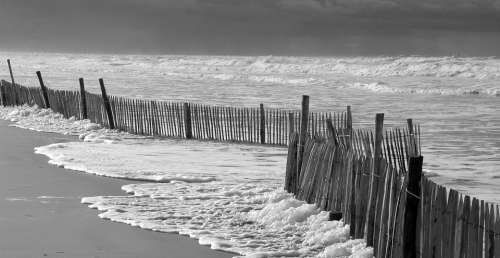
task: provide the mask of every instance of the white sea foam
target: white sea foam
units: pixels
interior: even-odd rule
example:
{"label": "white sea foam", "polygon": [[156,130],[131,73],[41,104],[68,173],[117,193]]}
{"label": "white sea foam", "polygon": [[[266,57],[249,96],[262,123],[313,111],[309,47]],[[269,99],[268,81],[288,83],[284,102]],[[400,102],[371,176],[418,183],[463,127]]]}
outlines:
{"label": "white sea foam", "polygon": [[105,128],[98,124],[93,123],[88,120],[78,120],[73,117],[66,120],[62,114],[56,113],[49,109],[43,109],[36,106],[33,106],[24,105],[15,107],[9,106],[0,108],[0,119],[2,119],[14,122],[12,126],[31,130],[63,134],[64,135],[73,135],[77,136],[82,140],[86,142],[96,142],[111,143],[115,141],[120,141],[126,139],[146,139],[147,137],[133,135],[115,130],[110,130]]}
{"label": "white sea foam", "polygon": [[70,169],[82,171],[98,175],[120,178],[161,182],[179,181],[194,182],[207,182],[229,177],[243,177],[257,180],[276,179],[282,174],[285,157],[285,150],[281,148],[270,148],[255,146],[244,146],[192,141],[141,139],[140,141],[131,139],[121,139],[120,141],[106,142],[99,141],[58,143],[36,148],[35,152],[49,157],[52,164]]}
{"label": "white sea foam", "polygon": [[23,105],[25,106],[13,107],[2,107],[0,110],[0,119],[8,120],[16,123],[15,126],[27,129],[38,131],[52,132],[69,135],[78,135],[85,132],[98,130],[102,128],[101,126],[90,122],[89,120],[77,120],[73,117],[69,119],[64,119],[63,115],[55,113],[48,109],[41,109],[35,105],[33,106]]}
{"label": "white sea foam", "polygon": [[230,184],[226,182],[213,182],[202,184],[188,184],[180,182],[165,184],[145,184],[124,186],[123,189],[135,195],[122,197],[91,197],[82,199],[82,203],[88,203],[92,207],[102,211],[99,217],[161,232],[176,232],[198,239],[200,244],[209,245],[213,248],[239,253],[247,257],[312,257],[317,255],[321,257],[372,257],[372,249],[366,247],[363,240],[356,240],[354,244],[349,244],[349,227],[338,221],[328,221],[328,213],[320,211],[314,206],[298,200],[280,190],[274,190],[258,184]]}
{"label": "white sea foam", "polygon": [[30,202],[31,200],[25,197],[9,197],[4,199],[7,201],[12,202]]}

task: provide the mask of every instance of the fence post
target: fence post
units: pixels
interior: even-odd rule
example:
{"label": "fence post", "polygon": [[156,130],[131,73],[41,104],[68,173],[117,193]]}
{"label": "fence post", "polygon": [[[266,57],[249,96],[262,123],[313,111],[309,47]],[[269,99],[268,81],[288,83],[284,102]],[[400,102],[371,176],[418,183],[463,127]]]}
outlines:
{"label": "fence post", "polygon": [[408,182],[406,194],[406,204],[404,218],[403,241],[403,257],[408,258],[416,258],[417,256],[416,244],[417,238],[417,218],[419,202],[420,202],[421,190],[420,183],[422,175],[422,170],[423,156],[417,157],[410,157],[409,166],[408,178]]}
{"label": "fence post", "polygon": [[114,120],[113,116],[109,99],[107,95],[104,83],[102,78],[100,78],[99,81],[102,94],[102,96],[108,119],[109,127],[111,129],[115,129]]}
{"label": "fence post", "polygon": [[4,82],[3,79],[0,83],[0,95],[2,104],[4,107],[8,105],[7,104],[6,101],[7,103],[5,88]]}
{"label": "fence post", "polygon": [[261,144],[265,144],[265,114],[264,105],[262,104],[260,104],[260,142]]}
{"label": "fence post", "polygon": [[290,112],[289,115],[289,136],[295,131],[294,124],[294,113]]}
{"label": "fence post", "polygon": [[7,59],[8,66],[11,79],[12,86],[13,88],[14,104],[15,105],[19,105],[18,97],[17,95],[17,91],[15,89],[15,82],[11,65],[10,59]]}
{"label": "fence post", "polygon": [[309,96],[305,95],[303,95],[302,100],[302,106],[301,123],[299,139],[298,145],[297,164],[297,178],[300,178],[302,164],[305,145],[305,141],[307,136],[308,125],[309,115]]}
{"label": "fence post", "polygon": [[82,119],[87,119],[88,117],[87,109],[86,94],[84,84],[84,80],[83,78],[79,78],[80,90],[80,103],[81,113]]}
{"label": "fence post", "polygon": [[415,140],[415,135],[413,123],[412,119],[410,118],[411,119],[407,119],[407,123],[409,136],[409,142],[408,146],[409,150],[409,156],[412,157],[416,156],[418,152],[417,150],[417,146]]}
{"label": "fence post", "polygon": [[190,106],[188,103],[184,103],[184,117],[185,137],[188,139],[192,139],[192,130],[191,115]]}
{"label": "fence post", "polygon": [[44,100],[45,108],[50,108],[50,105],[48,96],[47,89],[43,81],[43,79],[40,71],[37,71],[36,73],[39,80],[40,85],[42,92],[42,93]]}
{"label": "fence post", "polygon": [[367,229],[366,236],[367,246],[374,246],[374,226],[376,209],[377,195],[381,173],[382,155],[383,128],[384,118],[384,114],[379,112],[376,116],[375,141],[373,163],[373,171],[371,177],[370,193],[368,203]]}

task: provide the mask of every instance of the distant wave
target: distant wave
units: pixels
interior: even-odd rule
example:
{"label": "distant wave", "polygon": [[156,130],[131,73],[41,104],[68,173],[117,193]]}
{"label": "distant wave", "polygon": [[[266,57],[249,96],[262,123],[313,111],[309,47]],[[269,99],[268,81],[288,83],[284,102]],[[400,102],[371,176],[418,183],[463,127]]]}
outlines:
{"label": "distant wave", "polygon": [[500,78],[500,60],[492,58],[466,58],[444,57],[387,57],[383,58],[362,58],[338,59],[332,67],[332,70],[343,73],[349,73],[360,76],[414,76],[437,77],[455,77],[480,79],[495,78]]}
{"label": "distant wave", "polygon": [[[0,52],[0,57],[31,60],[41,66],[54,65],[83,67],[101,65],[112,67],[121,67],[126,66],[130,71],[167,72],[194,73],[209,74],[214,73],[239,75],[261,73],[277,75],[297,74],[347,74],[356,76],[371,77],[406,76],[443,77],[450,77],[484,79],[493,79],[500,78],[500,59],[495,57],[433,57],[411,56],[363,57],[297,57],[275,56],[230,56],[176,55],[108,55],[86,54],[56,54],[34,53],[18,53]],[[23,62],[17,62],[16,65],[24,65]]]}
{"label": "distant wave", "polygon": [[307,85],[315,84],[319,84],[324,83],[324,81],[316,78],[291,78],[275,76],[249,76],[249,80],[261,83],[265,83],[286,84]]}
{"label": "distant wave", "polygon": [[355,82],[357,83],[350,83],[343,87],[347,88],[351,88],[372,91],[372,92],[383,93],[406,94],[419,94],[442,95],[482,95],[493,96],[500,97],[500,87],[494,88],[469,87],[447,88],[432,87],[412,88],[413,87],[403,88],[389,85],[383,82],[363,83]]}
{"label": "distant wave", "polygon": [[369,77],[410,76],[433,77],[450,77],[484,79],[500,78],[500,59],[472,57],[468,58],[450,57],[422,57],[416,56],[402,57],[363,57],[341,58],[307,57],[276,57],[272,56],[252,57],[224,56],[187,56],[182,58],[165,60],[159,65],[168,67],[175,65],[180,68],[189,69],[197,67],[205,72],[217,72],[232,71],[236,73],[297,74],[348,74],[356,76]]}

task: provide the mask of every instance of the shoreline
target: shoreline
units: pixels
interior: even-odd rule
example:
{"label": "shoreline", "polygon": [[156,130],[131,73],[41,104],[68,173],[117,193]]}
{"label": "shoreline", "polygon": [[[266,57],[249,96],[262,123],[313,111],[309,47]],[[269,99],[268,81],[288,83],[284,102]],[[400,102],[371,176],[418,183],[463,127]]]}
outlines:
{"label": "shoreline", "polygon": [[78,140],[76,136],[69,136],[52,133],[37,132],[9,126],[10,121],[0,120],[0,202],[1,212],[0,219],[0,256],[5,257],[175,257],[208,257],[218,258],[231,257],[236,254],[210,249],[210,247],[199,245],[197,241],[186,236],[177,234],[156,232],[132,227],[121,223],[115,223],[99,218],[97,210],[91,209],[80,202],[83,196],[114,195],[123,196],[127,194],[121,190],[121,186],[135,182],[130,180],[101,177],[80,172],[71,171],[49,164],[47,156],[34,154],[34,147],[60,142]]}

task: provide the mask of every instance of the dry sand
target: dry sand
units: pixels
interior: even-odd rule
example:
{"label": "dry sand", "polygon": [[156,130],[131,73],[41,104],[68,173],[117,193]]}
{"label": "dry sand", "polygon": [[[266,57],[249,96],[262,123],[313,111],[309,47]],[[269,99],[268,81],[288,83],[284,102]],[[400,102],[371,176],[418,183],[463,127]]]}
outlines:
{"label": "dry sand", "polygon": [[35,132],[7,126],[9,123],[0,119],[0,258],[32,257],[118,257],[122,258],[135,257],[145,258],[154,257],[188,258],[231,257],[229,253],[212,250],[208,247],[198,245],[196,241],[180,235],[154,232],[131,227],[127,225],[99,219],[96,210],[90,209],[80,202],[80,198],[84,196],[109,195],[124,195],[119,187],[132,181],[100,177],[63,169],[48,164],[45,156],[34,154],[34,147],[76,139],[73,137],[56,134]]}

